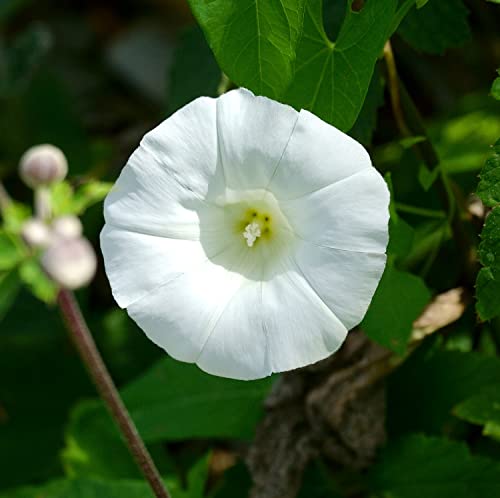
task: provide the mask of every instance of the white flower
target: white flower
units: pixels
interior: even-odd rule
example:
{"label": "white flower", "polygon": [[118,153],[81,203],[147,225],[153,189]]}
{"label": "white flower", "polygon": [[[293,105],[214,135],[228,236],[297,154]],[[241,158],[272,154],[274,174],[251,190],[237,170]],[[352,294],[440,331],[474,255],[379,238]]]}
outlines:
{"label": "white flower", "polygon": [[361,322],[381,277],[386,261],[389,192],[383,178],[372,166],[368,154],[360,144],[307,111],[298,111],[240,88],[216,99],[200,98],[187,105],[145,136],[139,148],[134,152],[105,203],[105,226],[100,237],[106,268],[115,299],[143,329],[149,338],[179,360],[195,363],[211,374],[240,379],[255,379],[322,360],[340,347],[349,329]]}

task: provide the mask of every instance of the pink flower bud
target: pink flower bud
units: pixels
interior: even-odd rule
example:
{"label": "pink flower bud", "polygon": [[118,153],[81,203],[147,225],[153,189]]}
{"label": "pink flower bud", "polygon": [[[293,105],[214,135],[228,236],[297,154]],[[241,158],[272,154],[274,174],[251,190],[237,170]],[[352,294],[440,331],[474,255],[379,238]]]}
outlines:
{"label": "pink flower bud", "polygon": [[45,144],[32,147],[25,152],[20,161],[20,175],[24,182],[33,189],[44,185],[49,185],[65,178],[68,171],[68,166],[66,158],[60,149],[52,145]]}
{"label": "pink flower bud", "polygon": [[82,225],[79,219],[75,216],[69,215],[65,215],[67,216],[62,216],[55,219],[52,224],[52,228],[55,236],[58,237],[71,239],[72,238],[78,238],[82,235],[83,229]]}
{"label": "pink flower bud", "polygon": [[40,220],[35,218],[31,218],[25,222],[22,228],[21,233],[22,236],[27,245],[31,247],[38,248],[47,247],[50,243],[52,239],[51,233],[49,228],[44,222]]}
{"label": "pink flower bud", "polygon": [[63,287],[70,289],[76,289],[87,285],[92,279],[95,274],[97,263],[96,256],[92,246],[87,239],[81,237],[79,238],[61,238],[56,240],[46,251],[42,256],[41,261],[42,266],[48,275],[58,284]]}

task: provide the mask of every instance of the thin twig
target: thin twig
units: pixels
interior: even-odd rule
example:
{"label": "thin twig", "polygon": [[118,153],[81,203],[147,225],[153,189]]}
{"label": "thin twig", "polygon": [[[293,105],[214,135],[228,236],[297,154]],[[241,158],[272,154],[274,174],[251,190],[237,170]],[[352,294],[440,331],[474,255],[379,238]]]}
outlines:
{"label": "thin twig", "polygon": [[58,303],[68,329],[83,361],[100,395],[119,428],[131,453],[145,478],[148,482],[157,498],[171,498],[152,459],[131,418],[104,363],[86,323],[74,294],[68,290],[61,290],[58,296]]}
{"label": "thin twig", "polygon": [[389,91],[393,113],[399,130],[403,137],[408,137],[412,136],[410,129],[406,123],[401,105],[399,86],[399,80],[391,44],[389,39],[384,46],[384,57],[387,69],[388,82]]}

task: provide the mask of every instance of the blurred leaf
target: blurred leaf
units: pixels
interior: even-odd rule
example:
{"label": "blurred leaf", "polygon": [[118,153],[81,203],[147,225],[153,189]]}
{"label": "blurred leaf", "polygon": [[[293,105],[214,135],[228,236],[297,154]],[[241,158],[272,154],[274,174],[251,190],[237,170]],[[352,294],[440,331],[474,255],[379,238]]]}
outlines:
{"label": "blurred leaf", "polygon": [[493,149],[493,155],[487,159],[480,174],[480,181],[476,191],[476,193],[487,206],[493,207],[500,203],[500,138],[496,143]]}
{"label": "blurred leaf", "polygon": [[239,463],[224,472],[223,481],[217,488],[213,495],[213,498],[235,498],[235,490],[237,490],[238,496],[244,497],[249,496],[251,485],[252,487],[252,479],[246,466],[242,463]]}
{"label": "blurred leaf", "polygon": [[4,272],[0,273],[0,323],[13,303],[17,295],[20,288],[21,283],[17,271],[12,271],[8,272]]}
{"label": "blurred leaf", "polygon": [[350,7],[350,1],[338,36],[334,43],[328,39],[323,27],[323,16],[321,0],[313,0],[307,3],[302,34],[298,46],[293,80],[284,97],[284,101],[298,108],[304,108],[313,112],[321,118],[345,131],[352,128],[362,108],[372,77],[376,62],[390,33],[397,5],[397,0],[381,0],[366,3],[360,12],[353,12]]}
{"label": "blurred leaf", "polygon": [[434,54],[442,54],[449,48],[461,46],[471,37],[469,25],[467,19],[469,13],[462,0],[433,0],[420,8],[411,10],[401,24],[397,33],[408,43],[418,50]]}
{"label": "blurred leaf", "polygon": [[12,45],[6,48],[6,58],[5,65],[6,73],[4,81],[0,83],[1,96],[8,96],[15,92],[19,93],[23,91],[36,70],[50,50],[52,45],[52,39],[50,31],[42,24],[35,24],[22,32],[16,37]]}
{"label": "blurred leaf", "polygon": [[[148,484],[140,481],[125,480],[119,481],[105,481],[90,479],[76,479],[74,480],[66,480],[56,481],[47,485],[39,487],[29,487],[12,490],[6,494],[1,494],[0,498],[149,498],[153,498],[153,494]],[[177,498],[175,495],[171,498]]]}
{"label": "blurred leaf", "polygon": [[102,201],[112,188],[113,184],[108,182],[101,182],[93,180],[90,180],[80,187],[75,194],[72,205],[72,214],[78,215],[82,214],[91,206]]}
{"label": "blurred leaf", "polygon": [[434,124],[429,131],[441,161],[440,165],[443,171],[454,174],[480,170],[488,156],[488,147],[497,140],[500,135],[500,107],[489,99],[487,104],[482,102],[480,109],[469,111],[465,110],[456,117]]}
{"label": "blurred leaf", "polygon": [[354,124],[349,133],[354,138],[366,146],[370,145],[372,141],[372,137],[376,127],[378,110],[384,104],[384,89],[385,83],[380,73],[379,67],[375,65],[375,70],[369,86],[367,94],[362,108]]}
{"label": "blurred leaf", "polygon": [[413,323],[432,296],[421,278],[409,273],[398,270],[389,264],[386,268],[366,315],[360,326],[369,337],[380,344],[400,354],[405,352],[411,335]]}
{"label": "blurred leaf", "polygon": [[[500,100],[500,77],[497,77],[493,82],[491,89],[491,94],[496,100]],[[497,72],[500,76],[500,69],[497,69]],[[499,0],[499,2],[500,4],[500,0]]]}
{"label": "blurred leaf", "polygon": [[21,242],[4,230],[0,229],[0,271],[12,269],[15,266],[24,258],[25,254],[24,248],[22,247]]}
{"label": "blurred leaf", "polygon": [[248,88],[256,93],[274,98],[281,97],[293,78],[293,65],[298,41],[301,34],[306,0],[267,0],[263,2],[248,0],[216,0],[209,2],[202,0],[190,0],[189,2],[194,14],[204,31],[209,44],[223,71],[238,85]]}
{"label": "blurred leaf", "polygon": [[177,47],[174,53],[174,59],[170,73],[170,82],[167,103],[170,114],[196,98],[202,96],[217,96],[217,89],[221,79],[221,72],[199,26],[195,26],[187,29],[181,34]]}
{"label": "blurred leaf", "polygon": [[[391,376],[388,386],[388,417],[387,426],[390,433],[395,436],[411,432],[423,432],[431,434],[440,434],[444,430],[450,430],[456,420],[450,415],[455,405],[477,393],[482,387],[500,382],[500,359],[476,353],[466,353],[455,351],[444,351],[437,348],[429,348],[427,341]],[[434,342],[432,336],[429,341]]]}
{"label": "blurred leaf", "polygon": [[19,269],[19,274],[22,281],[28,288],[32,292],[34,296],[48,304],[54,303],[57,296],[58,288],[43,271],[37,259],[31,259],[24,262]]}
{"label": "blurred leaf", "polygon": [[496,385],[484,388],[479,392],[456,406],[454,410],[454,414],[462,419],[475,424],[484,425],[483,434],[494,438],[500,441],[500,386]]}
{"label": "blurred leaf", "polygon": [[440,167],[437,167],[432,170],[430,170],[422,163],[419,168],[418,178],[420,184],[424,190],[424,191],[428,191],[432,186],[438,177],[441,173]]}
{"label": "blurred leaf", "polygon": [[7,21],[10,17],[14,15],[25,6],[31,2],[31,0],[2,0],[0,3],[0,23]]}
{"label": "blurred leaf", "polygon": [[487,458],[471,455],[465,444],[444,439],[419,435],[413,435],[391,444],[383,451],[377,464],[371,469],[369,478],[372,490],[379,496],[398,498],[479,498],[500,496],[500,464]]}
{"label": "blurred leaf", "polygon": [[63,428],[70,407],[77,399],[94,393],[85,371],[67,340],[67,336],[58,313],[48,308],[23,290],[0,324],[0,489],[29,482],[44,480],[63,473],[58,455],[63,445]]}
{"label": "blurred leaf", "polygon": [[338,487],[332,479],[330,470],[320,460],[312,462],[306,469],[303,478],[301,489],[297,498],[342,498],[342,495],[339,490]]}
{"label": "blurred leaf", "polygon": [[7,206],[2,209],[3,225],[6,231],[13,233],[20,233],[23,225],[26,220],[31,217],[31,209],[26,205],[13,201],[11,201]]}
{"label": "blurred leaf", "polygon": [[113,184],[108,182],[102,182],[94,180],[90,180],[81,186],[75,192],[69,183],[64,181],[56,184],[52,187],[51,192],[53,207],[53,212],[55,216],[59,216],[68,214],[72,214],[78,216],[82,215],[88,208],[104,199],[111,189]]}
{"label": "blurred leaf", "polygon": [[[262,414],[262,403],[272,384],[272,378],[251,382],[237,381],[208,375],[193,365],[166,358],[137,380],[130,384],[121,391],[125,402],[143,438],[147,443],[198,438],[227,438],[246,439],[252,436],[255,427]],[[67,433],[67,447],[64,452],[65,465],[74,472],[87,475],[114,475],[131,465],[117,431],[101,403],[97,401],[87,401],[78,405],[71,418]],[[112,469],[106,469],[111,461]]]}

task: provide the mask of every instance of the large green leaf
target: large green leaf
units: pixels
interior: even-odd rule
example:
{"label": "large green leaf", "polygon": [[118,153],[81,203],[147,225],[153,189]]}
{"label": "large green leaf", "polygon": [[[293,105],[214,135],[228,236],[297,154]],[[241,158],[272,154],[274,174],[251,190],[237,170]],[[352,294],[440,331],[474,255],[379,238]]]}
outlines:
{"label": "large green leaf", "polygon": [[127,480],[109,482],[105,481],[85,479],[79,479],[77,480],[66,480],[56,481],[41,487],[29,487],[12,490],[5,494],[1,494],[0,498],[153,498],[153,494],[146,482]]}
{"label": "large green leaf", "polygon": [[276,99],[283,95],[293,76],[293,62],[295,58],[297,42],[301,33],[306,0],[213,0],[209,2],[205,0],[189,0],[194,14],[204,31],[211,47],[221,67],[236,84],[246,87],[259,94],[263,94]]}
{"label": "large green leaf", "polygon": [[481,242],[479,248],[479,259],[483,266],[478,275],[476,285],[477,310],[479,315],[484,321],[500,315],[500,207],[497,206],[500,202],[500,140],[495,144],[493,156],[487,160],[481,174],[481,179],[477,191],[480,197],[487,206],[494,207],[487,218],[481,234]]}
{"label": "large green leaf", "polygon": [[390,263],[386,268],[366,315],[361,324],[362,328],[370,338],[396,352],[401,353],[405,352],[411,334],[413,321],[417,318],[425,306],[430,301],[431,295],[422,279],[410,273],[398,270]]}
{"label": "large green leaf", "polygon": [[441,54],[449,48],[461,46],[469,39],[471,34],[467,19],[468,11],[464,4],[463,0],[432,0],[420,9],[412,9],[400,25],[398,33],[407,42],[418,50],[434,54]]}
{"label": "large green leaf", "polygon": [[469,422],[476,424],[484,425],[483,434],[490,436],[500,441],[500,385],[495,385],[482,389],[481,391],[459,404],[454,410],[455,415]]}
{"label": "large green leaf", "polygon": [[371,489],[379,495],[394,498],[479,498],[500,496],[500,463],[486,458],[470,455],[466,444],[438,438],[419,435],[413,435],[391,444],[383,451],[380,459],[370,473]]}
{"label": "large green leaf", "polygon": [[0,272],[0,321],[1,321],[13,303],[16,296],[20,288],[20,284],[21,284],[18,272],[14,270],[9,272]]}
{"label": "large green leaf", "polygon": [[323,25],[323,0],[243,0],[217,0],[210,2],[202,0],[190,0],[191,7],[206,35],[209,43],[222,69],[232,81],[255,92],[313,112],[344,131],[352,127],[363,105],[374,70],[375,63],[394,27],[397,0],[369,0],[359,13],[351,10],[352,0],[344,0],[347,8],[335,43],[328,38]]}
{"label": "large green leaf", "polygon": [[[141,377],[122,390],[123,398],[144,440],[149,444],[166,441],[200,438],[230,438],[243,439],[250,438],[261,415],[263,401],[272,383],[271,378],[253,382],[243,382],[208,375],[193,365],[166,358]],[[67,468],[80,475],[125,476],[130,468],[130,461],[116,429],[101,403],[97,401],[87,401],[77,407],[72,416],[67,433],[67,446],[64,452],[64,461]]]}
{"label": "large green leaf", "polygon": [[353,125],[361,109],[367,93],[376,62],[391,31],[398,0],[369,0],[360,12],[351,11],[349,0],[345,17],[335,43],[328,39],[323,26],[322,0],[311,0],[307,4],[302,35],[297,50],[294,78],[284,97],[284,101],[296,107],[310,110],[323,119],[343,130],[349,130]]}
{"label": "large green leaf", "polygon": [[455,351],[444,351],[436,348],[430,349],[424,344],[391,376],[388,388],[388,429],[391,434],[398,435],[410,432],[425,432],[431,434],[439,434],[446,430],[450,431],[454,424],[460,423],[452,416],[452,409],[459,403],[477,393],[482,387],[500,382],[500,359],[476,353],[466,353]]}

